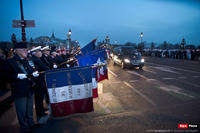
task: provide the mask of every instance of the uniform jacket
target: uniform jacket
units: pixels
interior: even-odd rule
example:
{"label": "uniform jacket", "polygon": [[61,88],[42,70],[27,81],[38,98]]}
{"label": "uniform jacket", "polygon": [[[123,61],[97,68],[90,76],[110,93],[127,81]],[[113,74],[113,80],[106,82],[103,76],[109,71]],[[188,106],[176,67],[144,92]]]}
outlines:
{"label": "uniform jacket", "polygon": [[44,64],[48,67],[51,68],[51,65],[50,58],[45,56],[46,55],[42,55],[42,57],[40,58],[43,64]]}
{"label": "uniform jacket", "polygon": [[[33,62],[35,66],[35,69],[39,72],[45,71],[51,69],[43,63],[40,58],[37,57],[33,55],[31,59]],[[36,83],[36,87],[39,88],[43,88],[41,89],[46,88],[45,78],[45,74],[43,73],[42,73],[39,75],[40,76],[35,79]]]}
{"label": "uniform jacket", "polygon": [[[34,78],[31,76],[33,72],[33,68],[31,67],[26,59],[22,60],[18,55],[14,55],[14,57],[10,59],[8,59],[6,65],[7,63],[7,76],[5,77],[11,84],[12,96],[17,97],[24,97],[30,95],[34,94],[33,93]],[[17,78],[17,76],[19,73],[23,73],[27,74],[29,78],[24,79],[22,80]]]}

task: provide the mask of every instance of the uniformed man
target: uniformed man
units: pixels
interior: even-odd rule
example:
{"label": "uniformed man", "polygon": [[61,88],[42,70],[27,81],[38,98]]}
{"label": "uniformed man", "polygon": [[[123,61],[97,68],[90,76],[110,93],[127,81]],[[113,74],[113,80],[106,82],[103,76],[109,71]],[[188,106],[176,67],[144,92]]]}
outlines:
{"label": "uniformed man", "polygon": [[56,48],[54,45],[51,49],[50,54],[50,58],[49,59],[51,64],[51,68],[57,68],[58,66],[57,67],[58,62],[56,58],[57,55]]}
{"label": "uniformed man", "polygon": [[[44,46],[46,47],[41,48],[42,53],[42,57],[40,57],[41,60],[43,64],[45,64],[48,68],[52,68],[52,64],[50,60],[50,50],[49,46]],[[47,89],[45,89],[45,99],[47,104],[49,104],[49,97]]]}
{"label": "uniformed man", "polygon": [[46,90],[47,92],[46,88],[47,89],[45,81],[45,77],[44,73],[41,72],[43,72],[50,69],[50,68],[43,63],[40,59],[42,57],[41,46],[37,46],[39,47],[36,47],[30,50],[32,54],[31,61],[32,59],[35,69],[41,73],[40,76],[35,79],[36,84],[35,89],[35,107],[37,118],[38,123],[40,123],[41,125],[40,120],[41,118],[48,115],[48,114],[44,112],[48,109],[46,108],[45,110],[44,106],[43,101]]}
{"label": "uniformed man", "polygon": [[[58,49],[56,51],[56,60],[57,64],[61,64],[62,63],[66,61],[61,57],[61,51],[62,50]],[[62,67],[61,65],[60,67]]]}
{"label": "uniformed man", "polygon": [[14,45],[14,54],[13,58],[7,60],[7,76],[6,78],[10,81],[12,90],[12,95],[14,98],[15,106],[18,119],[20,127],[21,133],[26,133],[31,132],[31,129],[35,126],[33,120],[33,88],[35,84],[34,83],[34,77],[38,77],[39,73],[38,72],[34,72],[33,68],[29,65],[27,58],[27,54],[28,52],[26,43],[18,43]]}
{"label": "uniformed man", "polygon": [[6,55],[4,49],[0,47],[0,82],[1,88],[0,89],[3,90],[7,90],[7,83],[5,77],[5,75],[7,75],[6,71],[5,71],[7,66],[6,66],[5,62],[6,64]]}
{"label": "uniformed man", "polygon": [[50,57],[50,50],[49,46],[44,46],[46,47],[41,48],[42,53],[42,57],[40,58],[43,63],[50,68],[51,68]]}
{"label": "uniformed man", "polygon": [[64,61],[68,60],[69,56],[67,53],[66,49],[64,48],[62,48],[61,51],[61,55],[60,55]]}

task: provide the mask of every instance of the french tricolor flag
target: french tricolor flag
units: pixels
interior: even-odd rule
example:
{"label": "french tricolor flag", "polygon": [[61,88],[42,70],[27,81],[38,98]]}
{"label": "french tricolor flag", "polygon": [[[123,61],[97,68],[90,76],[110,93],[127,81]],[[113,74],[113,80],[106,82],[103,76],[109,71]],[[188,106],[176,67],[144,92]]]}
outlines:
{"label": "french tricolor flag", "polygon": [[108,75],[107,64],[106,58],[101,58],[100,60],[100,57],[97,61],[97,63],[93,64],[98,66],[97,69],[97,81],[99,82],[105,79],[108,79]]}
{"label": "french tricolor flag", "polygon": [[93,107],[93,85],[92,76],[93,78],[92,72],[92,68],[90,67],[79,67],[75,68],[72,68],[52,70],[46,72],[46,82],[50,99],[50,103],[53,117],[60,117],[69,115],[75,113],[81,113],[90,112],[94,110]]}
{"label": "french tricolor flag", "polygon": [[106,50],[107,49],[99,49],[101,50],[92,51],[88,53],[85,55],[84,55],[77,57],[78,62],[79,66],[96,66],[97,68],[96,76],[96,80],[99,82],[105,79],[108,79],[107,62],[108,51],[107,53]]}
{"label": "french tricolor flag", "polygon": [[97,98],[98,96],[98,88],[97,75],[97,67],[92,67],[93,71],[93,76],[92,80],[93,86],[93,98]]}
{"label": "french tricolor flag", "polygon": [[108,79],[108,71],[107,66],[101,66],[97,68],[97,81],[99,82],[105,80],[103,79]]}

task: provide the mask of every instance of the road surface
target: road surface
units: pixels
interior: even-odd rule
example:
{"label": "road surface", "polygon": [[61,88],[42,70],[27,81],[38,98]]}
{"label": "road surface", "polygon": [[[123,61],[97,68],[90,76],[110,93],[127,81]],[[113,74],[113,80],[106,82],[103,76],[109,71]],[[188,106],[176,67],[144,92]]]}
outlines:
{"label": "road surface", "polygon": [[[178,124],[185,123],[192,125],[200,124],[200,62],[181,60],[150,57],[145,57],[145,65],[142,70],[134,68],[128,69],[121,69],[120,66],[115,66],[109,65],[109,80],[105,80],[98,84],[99,97],[94,99],[94,112],[82,114],[79,114],[59,119],[50,118],[48,123],[33,131],[36,133],[112,133],[133,133],[156,132],[198,132],[198,128],[180,129],[178,128]],[[3,133],[19,133],[19,128],[17,118],[15,113],[14,104],[12,104],[11,108],[2,115],[0,119],[0,132]]]}

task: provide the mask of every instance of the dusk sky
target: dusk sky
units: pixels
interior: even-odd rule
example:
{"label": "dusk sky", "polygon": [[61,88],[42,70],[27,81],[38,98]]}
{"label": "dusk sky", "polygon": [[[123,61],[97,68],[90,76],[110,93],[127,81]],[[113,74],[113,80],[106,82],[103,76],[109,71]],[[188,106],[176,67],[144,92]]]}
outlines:
{"label": "dusk sky", "polygon": [[[144,41],[149,42],[161,43],[165,40],[170,43],[180,43],[182,38],[185,38],[187,44],[193,44],[200,45],[200,0],[23,0],[24,14],[25,20],[35,20],[36,26],[35,28],[26,28],[26,36],[28,40],[32,37],[35,38],[41,36],[51,36],[52,32],[54,32],[56,37],[63,39],[65,39],[69,28],[72,30],[72,40],[78,40],[82,47],[97,36],[99,41],[103,40],[108,34],[113,44],[116,39],[120,43],[132,42],[136,43],[140,43],[140,33],[144,32]],[[20,0],[0,0],[0,16],[1,20],[0,27],[0,41],[10,41],[12,33],[16,34],[19,41],[21,38],[21,29],[17,28],[12,28],[12,20],[20,20]]]}

